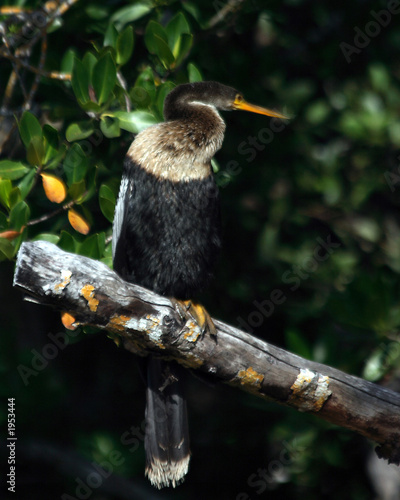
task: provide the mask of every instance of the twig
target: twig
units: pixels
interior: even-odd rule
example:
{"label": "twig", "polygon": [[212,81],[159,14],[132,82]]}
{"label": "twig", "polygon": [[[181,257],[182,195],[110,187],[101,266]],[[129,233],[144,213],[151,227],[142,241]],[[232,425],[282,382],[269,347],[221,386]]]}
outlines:
{"label": "twig", "polygon": [[43,69],[47,51],[47,36],[45,32],[42,39],[40,56],[38,72],[36,74],[29,93],[23,105],[23,110],[28,110],[31,108],[31,104],[33,100],[34,96],[38,89],[40,78],[40,73]]}
{"label": "twig", "polygon": [[42,222],[46,221],[62,212],[67,210],[73,206],[74,206],[76,202],[75,200],[71,200],[71,201],[65,204],[59,208],[52,212],[44,215],[35,219],[33,219],[27,222],[27,226],[32,226]]}
{"label": "twig", "polygon": [[[224,6],[211,18],[208,24],[209,29],[214,27],[218,24],[223,21],[223,20],[228,14],[236,9],[245,0],[228,0]],[[214,4],[220,3],[218,2],[214,2]]]}
{"label": "twig", "polygon": [[124,98],[125,96],[126,111],[131,111],[131,104],[128,92],[126,80],[125,79],[120,71],[117,72],[117,77],[118,81],[123,89],[125,90],[125,93]]}
{"label": "twig", "polygon": [[26,69],[43,77],[54,79],[64,80],[71,80],[71,74],[67,73],[62,73],[54,71],[49,71],[41,70],[23,61],[16,56],[12,54],[0,54],[5,58],[9,59],[19,65]]}
{"label": "twig", "polygon": [[19,72],[19,68],[18,59],[14,58],[12,55],[8,42],[6,35],[3,30],[4,29],[0,29],[2,41],[3,41],[6,52],[6,56],[11,59],[12,64],[16,79],[18,80],[25,100],[27,99],[28,95],[23,81]]}

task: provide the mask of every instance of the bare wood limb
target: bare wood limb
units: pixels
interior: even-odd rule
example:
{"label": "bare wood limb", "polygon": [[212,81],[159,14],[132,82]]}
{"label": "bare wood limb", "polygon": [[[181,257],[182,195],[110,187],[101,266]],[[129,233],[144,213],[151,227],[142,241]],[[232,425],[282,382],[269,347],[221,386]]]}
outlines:
{"label": "bare wood limb", "polygon": [[162,356],[175,359],[184,366],[211,374],[221,381],[263,398],[314,414],[330,422],[357,432],[381,444],[377,449],[377,455],[399,465],[400,459],[400,394],[383,388],[325,365],[309,361],[267,343],[222,322],[215,320],[218,333],[216,339],[208,335],[202,336],[198,326],[189,318],[181,318],[169,299],[122,280],[104,264],[88,258],[64,252],[54,245],[46,242],[30,242],[22,244],[18,257],[14,279],[14,285],[33,297],[35,301],[71,313],[77,323],[94,325],[112,332],[123,340],[124,347],[135,352],[153,351]]}

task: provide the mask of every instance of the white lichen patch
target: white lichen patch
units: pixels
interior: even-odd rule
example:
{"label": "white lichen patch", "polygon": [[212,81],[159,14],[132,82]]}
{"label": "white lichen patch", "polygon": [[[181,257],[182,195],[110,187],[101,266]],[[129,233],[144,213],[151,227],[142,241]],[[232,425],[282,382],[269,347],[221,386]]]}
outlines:
{"label": "white lichen patch", "polygon": [[73,273],[69,270],[61,270],[60,272],[61,282],[55,284],[54,287],[54,293],[57,294],[61,294],[66,287],[67,287],[70,282],[71,277]]}
{"label": "white lichen patch", "polygon": [[162,342],[162,338],[163,332],[161,322],[159,318],[155,316],[149,315],[139,318],[122,315],[114,315],[107,326],[110,330],[122,332],[124,330],[132,330],[145,333],[151,341],[161,348],[165,348]]}
{"label": "white lichen patch", "polygon": [[183,329],[183,338],[189,342],[195,343],[202,335],[202,331],[198,324],[194,321],[190,320],[188,321],[187,321]]}
{"label": "white lichen patch", "polygon": [[307,369],[301,369],[295,381],[291,387],[292,392],[287,402],[297,407],[299,411],[319,411],[332,393],[329,389],[329,377],[310,370],[306,368]]}

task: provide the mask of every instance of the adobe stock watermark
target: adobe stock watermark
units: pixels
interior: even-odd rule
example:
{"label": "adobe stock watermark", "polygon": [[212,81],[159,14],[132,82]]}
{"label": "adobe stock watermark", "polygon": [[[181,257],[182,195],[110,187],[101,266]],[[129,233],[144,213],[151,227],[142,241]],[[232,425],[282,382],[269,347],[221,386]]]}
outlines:
{"label": "adobe stock watermark", "polygon": [[256,472],[252,473],[247,480],[247,486],[252,489],[252,494],[245,491],[240,492],[237,496],[235,500],[251,500],[253,491],[256,495],[260,495],[273,486],[284,481],[287,475],[287,468],[293,464],[306,449],[304,446],[300,446],[297,437],[290,442],[283,441],[281,450],[278,456],[274,459],[268,462],[267,466],[258,468]]}
{"label": "adobe stock watermark", "polygon": [[[75,477],[75,485],[73,494],[65,493],[61,496],[61,500],[88,500],[94,491],[102,487],[105,481],[119,468],[125,463],[126,459],[125,455],[118,449],[114,449],[109,452],[106,458],[98,463],[92,460],[91,465],[92,469],[84,478],[80,477]],[[120,439],[120,444],[128,448],[128,453],[135,453],[143,442],[145,438],[146,420],[144,419],[139,426],[132,426],[121,434]],[[160,423],[165,422],[166,416],[164,411],[159,411],[158,415],[156,410],[155,415],[155,422]]]}
{"label": "adobe stock watermark", "polygon": [[[283,131],[287,125],[281,118],[272,118],[269,123],[269,127],[264,127],[258,131],[257,135],[251,135],[247,137],[247,139],[239,143],[237,150],[240,156],[245,156],[245,161],[249,163],[253,162],[259,153],[265,149],[267,145],[271,144],[275,137],[275,135]],[[238,160],[231,160],[227,163],[226,167],[215,174],[217,187],[225,187],[229,182],[232,177],[239,175],[243,171]]]}
{"label": "adobe stock watermark", "polygon": [[20,364],[17,366],[17,370],[25,386],[28,386],[32,377],[36,377],[48,366],[50,361],[54,360],[58,355],[60,351],[64,350],[69,343],[71,339],[79,334],[79,329],[77,330],[71,330],[67,333],[61,332],[55,334],[49,333],[46,337],[50,340],[39,351],[35,349],[31,349],[32,357],[29,365]]}
{"label": "adobe stock watermark", "polygon": [[359,54],[370,44],[371,40],[375,38],[380,34],[382,29],[388,26],[392,20],[392,16],[396,15],[400,13],[400,0],[389,0],[385,9],[378,11],[371,10],[369,13],[372,19],[366,23],[362,31],[358,26],[354,27],[355,34],[352,45],[346,42],[341,42],[339,45],[347,62],[350,63],[353,55]]}
{"label": "adobe stock watermark", "polygon": [[[301,286],[301,282],[308,279],[319,267],[324,262],[340,247],[340,243],[332,241],[332,237],[329,233],[325,240],[320,237],[316,239],[317,243],[311,255],[305,258],[300,265],[294,265],[283,273],[281,278],[282,282],[290,286],[289,291],[294,292]],[[255,308],[248,316],[246,320],[239,316],[236,318],[240,328],[249,333],[253,333],[255,328],[260,327],[266,319],[270,317],[274,312],[276,307],[282,304],[287,300],[287,296],[282,289],[277,288],[272,290],[268,298],[260,302],[256,300],[252,301]]]}
{"label": "adobe stock watermark", "polygon": [[[269,127],[265,127],[259,130],[257,135],[248,136],[247,139],[239,143],[237,151],[240,156],[245,156],[246,163],[250,163],[254,161],[259,152],[263,151],[274,139],[276,134],[282,132],[286,127],[285,122],[279,118],[272,118],[269,123]],[[230,183],[231,179],[238,176],[243,170],[242,166],[238,160],[229,160],[223,168],[214,174],[215,185],[209,185],[203,197],[196,198],[193,202],[199,210],[206,208],[210,201],[219,197],[219,189],[223,189]]]}

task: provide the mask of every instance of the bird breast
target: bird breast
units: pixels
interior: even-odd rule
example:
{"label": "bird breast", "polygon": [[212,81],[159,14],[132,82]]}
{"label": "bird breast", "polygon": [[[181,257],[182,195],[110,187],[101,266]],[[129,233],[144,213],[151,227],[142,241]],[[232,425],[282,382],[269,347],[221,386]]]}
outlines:
{"label": "bird breast", "polygon": [[[215,153],[221,148],[224,136],[225,124],[219,114],[211,108],[203,111],[204,106],[201,106],[200,112],[194,113],[196,120],[190,117],[186,119],[169,121],[149,127],[137,135],[128,152],[133,161],[148,172],[161,179],[167,179],[171,181],[178,182],[203,179],[209,176],[211,172],[211,160]],[[200,120],[199,114],[203,115]]]}

